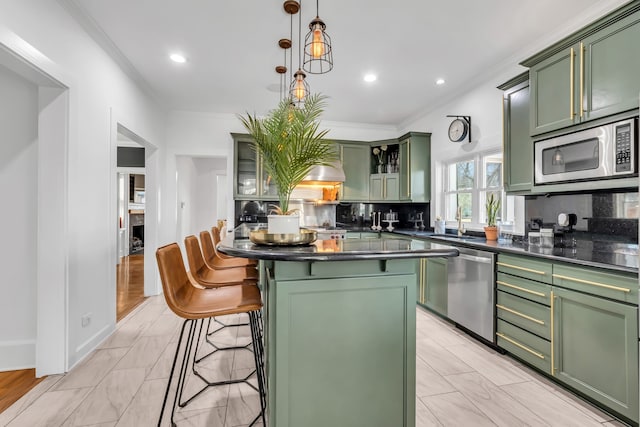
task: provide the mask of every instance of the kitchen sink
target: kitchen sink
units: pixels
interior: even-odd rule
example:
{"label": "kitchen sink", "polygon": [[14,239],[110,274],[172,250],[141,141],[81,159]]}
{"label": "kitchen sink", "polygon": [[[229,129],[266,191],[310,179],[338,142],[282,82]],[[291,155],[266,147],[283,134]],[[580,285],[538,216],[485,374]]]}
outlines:
{"label": "kitchen sink", "polygon": [[464,235],[460,236],[453,234],[432,234],[431,237],[445,238],[457,241],[481,241],[485,239],[482,237]]}

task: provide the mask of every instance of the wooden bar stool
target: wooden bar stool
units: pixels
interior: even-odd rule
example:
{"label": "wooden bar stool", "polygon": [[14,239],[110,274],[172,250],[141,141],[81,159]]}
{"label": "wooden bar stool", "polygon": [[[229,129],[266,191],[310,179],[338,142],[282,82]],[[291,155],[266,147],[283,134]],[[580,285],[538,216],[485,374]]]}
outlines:
{"label": "wooden bar stool", "polygon": [[[183,408],[209,387],[245,382],[259,393],[261,406],[260,411],[250,425],[253,426],[259,419],[266,426],[265,416],[266,400],[264,383],[264,351],[256,314],[263,307],[260,292],[256,286],[250,285],[227,286],[214,289],[200,289],[192,282],[187,273],[179,246],[175,242],[160,248],[156,252],[156,256],[166,302],[170,309],[184,320],[181,330],[168,382],[158,423],[160,427],[162,420],[181,348],[183,349],[176,389],[171,412],[171,425],[176,426],[174,419],[176,404]],[[214,382],[210,382],[199,373],[195,361],[197,349],[197,340],[201,335],[195,331],[202,328],[203,319],[219,316],[246,312],[249,316],[254,355],[255,370],[245,378]],[[182,396],[190,362],[193,374],[203,381],[204,386],[184,401]],[[256,372],[258,384],[257,388],[247,380]]]}

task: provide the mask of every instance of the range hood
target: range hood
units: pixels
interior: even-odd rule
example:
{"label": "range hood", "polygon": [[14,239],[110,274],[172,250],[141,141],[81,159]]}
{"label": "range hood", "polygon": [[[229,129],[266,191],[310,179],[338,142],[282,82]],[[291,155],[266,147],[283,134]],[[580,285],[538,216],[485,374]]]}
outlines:
{"label": "range hood", "polygon": [[345,181],[345,174],[341,162],[337,161],[331,166],[325,166],[323,165],[315,166],[303,180],[302,184],[336,185]]}

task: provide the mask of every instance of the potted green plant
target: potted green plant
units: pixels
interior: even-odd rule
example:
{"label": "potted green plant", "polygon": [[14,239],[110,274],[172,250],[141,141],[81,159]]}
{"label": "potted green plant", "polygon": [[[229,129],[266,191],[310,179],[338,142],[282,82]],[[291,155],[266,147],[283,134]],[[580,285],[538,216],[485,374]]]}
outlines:
{"label": "potted green plant", "polygon": [[332,166],[340,159],[332,143],[324,138],[329,130],[320,130],[319,118],[324,110],[326,97],[319,94],[312,94],[300,108],[292,105],[288,99],[282,101],[263,118],[258,118],[254,115],[238,116],[242,123],[253,138],[253,147],[261,158],[264,169],[276,186],[279,200],[279,207],[274,207],[273,212],[280,216],[289,216],[283,219],[290,224],[288,229],[276,229],[274,223],[275,219],[273,215],[269,215],[269,233],[297,233],[299,229],[299,219],[295,210],[289,210],[289,204],[292,192],[304,179],[315,166]]}
{"label": "potted green plant", "polygon": [[486,202],[486,206],[487,226],[484,228],[486,240],[497,240],[498,230],[497,231],[496,221],[497,215],[501,207],[501,199],[493,193],[489,193]]}

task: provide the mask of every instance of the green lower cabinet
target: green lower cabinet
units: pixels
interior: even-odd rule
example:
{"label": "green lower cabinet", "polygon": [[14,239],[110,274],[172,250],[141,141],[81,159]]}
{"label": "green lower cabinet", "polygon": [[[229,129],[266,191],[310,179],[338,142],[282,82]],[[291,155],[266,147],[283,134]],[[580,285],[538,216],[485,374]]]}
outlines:
{"label": "green lower cabinet", "polygon": [[599,402],[623,416],[638,422],[639,401],[638,382],[638,307],[559,288],[554,287],[553,313],[554,333],[552,340],[554,349],[554,376],[567,385]]}
{"label": "green lower cabinet", "polygon": [[[388,260],[385,264],[378,261],[298,263],[275,262],[267,290],[269,307],[268,328],[268,411],[269,425],[281,427],[372,426],[415,426],[415,297],[416,289],[415,260]],[[403,268],[406,274],[392,273]]]}
{"label": "green lower cabinet", "polygon": [[551,345],[549,341],[499,318],[497,322],[496,334],[498,346],[502,348],[535,367],[546,373],[551,373]]}
{"label": "green lower cabinet", "polygon": [[420,272],[419,276],[420,282],[418,300],[419,303],[439,314],[446,317],[448,309],[447,258],[429,258],[420,260]]}

